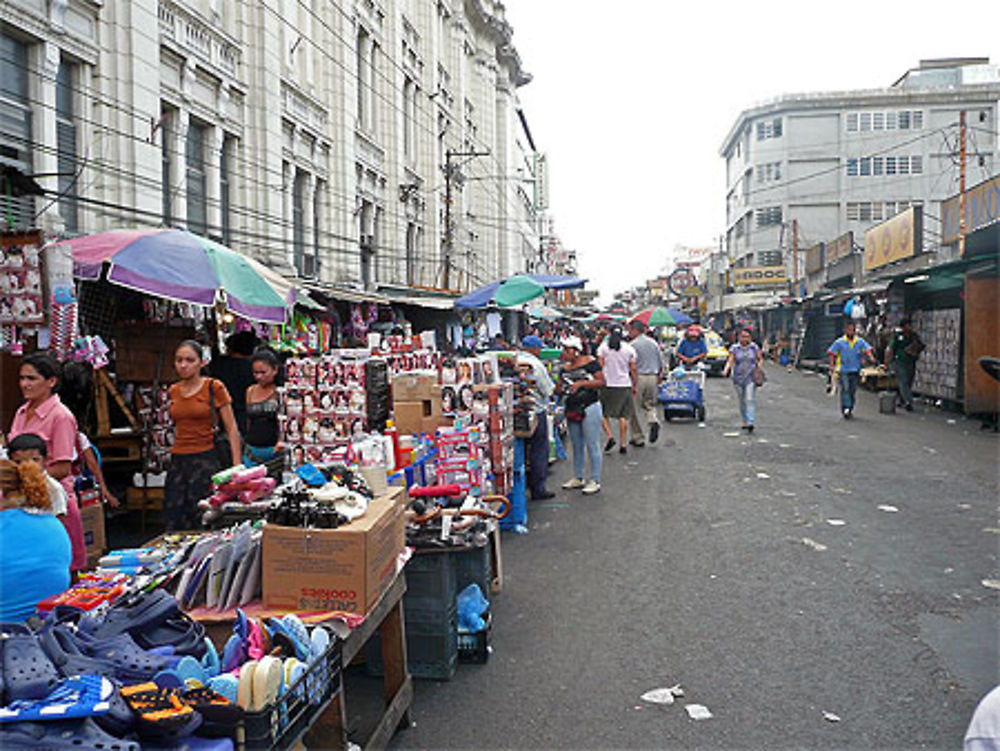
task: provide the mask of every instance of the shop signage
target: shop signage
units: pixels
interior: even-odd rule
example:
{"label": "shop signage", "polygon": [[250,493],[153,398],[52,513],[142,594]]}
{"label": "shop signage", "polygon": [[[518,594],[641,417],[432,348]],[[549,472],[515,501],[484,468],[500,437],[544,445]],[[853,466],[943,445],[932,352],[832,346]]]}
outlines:
{"label": "shop signage", "polygon": [[784,266],[762,266],[754,267],[732,268],[732,280],[734,286],[749,285],[768,285],[787,284],[789,280]]}
{"label": "shop signage", "polygon": [[848,232],[825,244],[824,262],[828,266],[832,265],[841,259],[851,255],[853,248],[853,232]]}
{"label": "shop signage", "polygon": [[540,211],[549,209],[549,189],[548,176],[547,157],[545,153],[535,152],[534,157],[534,209]]}
{"label": "shop signage", "polygon": [[[967,234],[1000,220],[1000,174],[981,183],[966,191],[965,226]],[[948,244],[958,241],[960,233],[960,196],[956,195],[945,200],[941,206],[943,230],[942,242]]]}
{"label": "shop signage", "polygon": [[922,239],[922,207],[915,206],[866,231],[864,243],[864,270],[867,272],[897,261],[912,257],[921,251]]}
{"label": "shop signage", "polygon": [[818,272],[823,268],[823,256],[824,248],[823,243],[819,243],[805,250],[805,267],[806,273],[811,274]]}
{"label": "shop signage", "polygon": [[697,284],[697,280],[692,269],[687,267],[681,267],[672,272],[668,278],[668,284],[670,291],[679,296],[685,296],[684,290]]}

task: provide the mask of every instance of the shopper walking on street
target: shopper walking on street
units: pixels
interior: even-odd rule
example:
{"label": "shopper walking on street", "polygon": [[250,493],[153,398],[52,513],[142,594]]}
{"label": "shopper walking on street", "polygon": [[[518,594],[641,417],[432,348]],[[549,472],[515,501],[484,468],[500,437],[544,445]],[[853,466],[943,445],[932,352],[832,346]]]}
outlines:
{"label": "shopper walking on street", "polygon": [[606,385],[601,394],[605,433],[609,436],[604,449],[609,452],[615,445],[612,421],[617,420],[621,444],[619,450],[621,454],[627,453],[626,443],[629,418],[634,410],[633,394],[637,378],[636,362],[637,358],[634,348],[624,340],[622,326],[615,324],[610,330],[609,337],[598,347],[597,356],[603,370]]}
{"label": "shopper walking on street", "polygon": [[[563,372],[560,380],[559,391],[566,394],[564,408],[573,450],[574,477],[563,484],[563,489],[581,489],[584,494],[594,494],[600,491],[603,455],[601,449],[601,430],[603,415],[599,395],[600,390],[605,384],[604,374],[599,361],[592,356],[583,354],[583,343],[578,336],[569,336],[562,341]],[[590,456],[590,479],[585,482],[585,454]]]}
{"label": "shopper walking on street", "polygon": [[70,570],[76,572],[86,569],[87,560],[82,521],[75,490],[75,479],[72,473],[72,463],[76,458],[77,422],[71,411],[64,405],[56,392],[60,383],[61,369],[57,360],[43,352],[36,352],[24,358],[19,369],[19,386],[25,402],[16,412],[8,436],[8,441],[24,433],[32,433],[44,440],[46,448],[45,467],[48,475],[60,483],[67,495],[67,512],[61,519],[70,539],[72,554]]}
{"label": "shopper walking on street", "polygon": [[857,336],[855,322],[849,319],[844,326],[844,335],[836,340],[829,348],[830,371],[839,375],[841,394],[841,408],[844,419],[852,419],[855,402],[855,396],[862,366],[865,360],[875,363],[872,348],[865,340]]}
{"label": "shopper walking on street", "polygon": [[539,358],[543,344],[542,338],[530,334],[522,340],[521,352],[518,353],[517,360],[519,366],[530,368],[534,384],[532,389],[535,402],[537,426],[527,444],[528,482],[532,500],[546,500],[553,498],[555,494],[546,488],[549,458],[548,405],[555,388],[547,370]]}
{"label": "shopper walking on street", "polygon": [[917,360],[925,346],[919,336],[913,330],[911,320],[907,318],[901,321],[901,328],[894,333],[886,350],[885,363],[887,369],[894,366],[897,378],[897,386],[899,397],[903,407],[908,411],[913,411],[913,400],[912,385],[914,380]]}
{"label": "shopper walking on street", "polygon": [[[234,465],[240,464],[240,437],[232,410],[230,394],[219,380],[202,376],[204,364],[201,347],[197,342],[186,340],[176,348],[174,364],[179,380],[169,388],[170,405],[169,409],[175,428],[175,438],[165,484],[164,511],[167,531],[198,528],[197,502],[210,494],[212,475],[224,468],[227,461]],[[215,448],[215,424],[223,425],[229,441],[230,456],[220,457]]]}
{"label": "shopper walking on street", "polygon": [[644,429],[639,419],[640,413],[646,417],[645,421],[649,428],[649,443],[655,443],[658,439],[660,425],[658,413],[658,385],[664,369],[663,357],[659,345],[647,335],[645,323],[634,319],[629,325],[630,342],[637,355],[636,364],[637,380],[634,392],[634,408],[631,415],[631,427],[634,443],[639,446],[644,445],[646,439]]}
{"label": "shopper walking on street", "polygon": [[737,343],[730,348],[729,356],[722,375],[727,378],[731,373],[733,382],[739,401],[743,429],[753,433],[755,426],[756,408],[757,368],[763,368],[763,351],[753,340],[750,329],[742,329],[739,334]]}

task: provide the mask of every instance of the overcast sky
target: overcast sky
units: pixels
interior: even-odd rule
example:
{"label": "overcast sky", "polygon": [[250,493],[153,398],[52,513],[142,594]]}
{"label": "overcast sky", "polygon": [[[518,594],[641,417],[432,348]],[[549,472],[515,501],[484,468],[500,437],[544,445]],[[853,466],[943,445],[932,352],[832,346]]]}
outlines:
{"label": "overcast sky", "polygon": [[721,142],[741,111],[761,100],[788,93],[886,87],[925,57],[988,56],[1000,63],[1000,1],[984,0],[949,4],[869,0],[832,3],[774,0],[767,3],[647,0],[504,0],[522,62],[535,80],[518,91],[538,149],[549,153],[551,212],[565,245],[578,251],[581,271],[602,294],[601,301],[658,273],[674,245],[704,246],[716,243],[724,228],[724,162],[718,155]]}

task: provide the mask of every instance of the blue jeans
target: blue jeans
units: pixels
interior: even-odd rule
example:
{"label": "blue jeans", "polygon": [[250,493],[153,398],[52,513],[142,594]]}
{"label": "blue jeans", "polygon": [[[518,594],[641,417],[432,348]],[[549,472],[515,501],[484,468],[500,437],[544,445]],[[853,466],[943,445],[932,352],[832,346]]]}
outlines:
{"label": "blue jeans", "polygon": [[907,360],[897,359],[895,363],[897,378],[899,396],[904,405],[913,405],[913,398],[912,387],[915,375],[915,362]]}
{"label": "blue jeans", "polygon": [[841,404],[842,410],[853,410],[855,403],[855,396],[859,381],[859,372],[841,372],[840,376]]}
{"label": "blue jeans", "polygon": [[528,442],[528,483],[532,497],[536,499],[546,492],[546,482],[548,471],[549,449],[548,420],[546,412],[542,411],[537,414],[538,423],[534,433]]}
{"label": "blue jeans", "polygon": [[756,409],[755,402],[755,397],[756,387],[754,382],[750,381],[744,385],[734,383],[739,402],[741,418],[744,425],[754,425]]}
{"label": "blue jeans", "polygon": [[601,444],[603,435],[602,423],[603,413],[599,401],[586,407],[584,420],[580,422],[567,421],[573,449],[573,461],[576,478],[583,479],[585,475],[585,452],[589,454],[591,467],[591,479],[595,482],[600,483],[603,457],[603,448]]}

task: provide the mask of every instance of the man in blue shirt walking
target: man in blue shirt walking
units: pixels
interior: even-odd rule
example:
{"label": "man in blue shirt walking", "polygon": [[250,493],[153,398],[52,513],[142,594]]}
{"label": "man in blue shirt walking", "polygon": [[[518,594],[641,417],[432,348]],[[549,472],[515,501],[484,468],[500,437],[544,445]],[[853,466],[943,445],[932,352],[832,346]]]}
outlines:
{"label": "man in blue shirt walking", "polygon": [[830,360],[830,372],[839,374],[841,390],[841,408],[845,419],[850,419],[855,405],[855,396],[862,364],[865,359],[875,363],[872,348],[866,341],[856,335],[856,323],[850,319],[844,326],[844,335],[836,340],[827,350]]}

